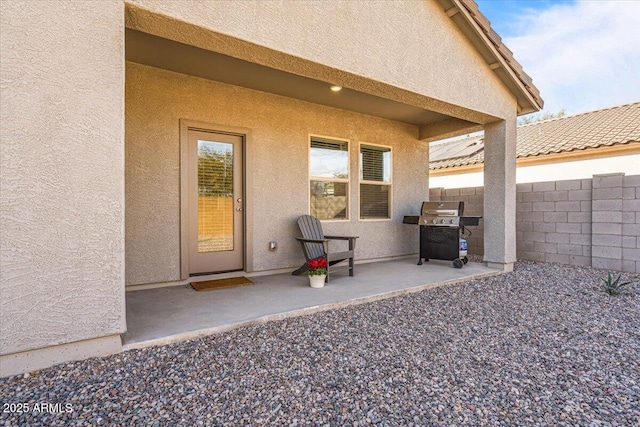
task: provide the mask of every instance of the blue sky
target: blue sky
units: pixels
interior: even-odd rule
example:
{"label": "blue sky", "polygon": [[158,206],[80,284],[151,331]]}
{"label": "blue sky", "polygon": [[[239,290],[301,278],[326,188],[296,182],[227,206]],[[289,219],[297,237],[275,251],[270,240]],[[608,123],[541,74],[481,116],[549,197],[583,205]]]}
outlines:
{"label": "blue sky", "polygon": [[481,12],[491,21],[492,26],[526,71],[530,75],[545,101],[544,111],[554,113],[564,109],[567,115],[604,108],[640,100],[640,0],[476,0]]}

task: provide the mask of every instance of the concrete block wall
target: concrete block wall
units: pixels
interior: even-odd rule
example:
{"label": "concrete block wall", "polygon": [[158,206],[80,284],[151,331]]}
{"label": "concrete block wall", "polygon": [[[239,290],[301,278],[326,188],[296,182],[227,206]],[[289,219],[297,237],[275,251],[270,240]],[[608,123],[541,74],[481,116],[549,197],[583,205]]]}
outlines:
{"label": "concrete block wall", "polygon": [[591,265],[591,227],[592,205],[591,199],[592,179],[518,184],[516,194],[517,208],[516,223],[517,255],[518,259],[579,265]]}
{"label": "concrete block wall", "polygon": [[[640,175],[634,176],[625,176],[623,180],[623,192],[622,196],[623,200],[622,225],[622,252],[623,258],[622,271],[631,271],[635,264],[635,272],[640,274]],[[635,248],[634,245],[634,237],[635,239]]]}
{"label": "concrete block wall", "polygon": [[[640,175],[608,174],[596,175],[591,179],[584,179],[518,184],[516,191],[517,210],[516,217],[516,239],[518,259],[578,265],[586,265],[604,269],[640,273]],[[483,215],[483,187],[469,188],[449,189],[435,188],[430,190],[430,200],[465,200],[465,215]],[[475,254],[483,254],[483,232],[482,226],[473,228],[473,235],[469,240],[469,252]]]}
{"label": "concrete block wall", "polygon": [[594,175],[593,182],[592,248],[592,266],[600,268],[634,272],[640,272],[640,176],[626,176],[622,174]]}

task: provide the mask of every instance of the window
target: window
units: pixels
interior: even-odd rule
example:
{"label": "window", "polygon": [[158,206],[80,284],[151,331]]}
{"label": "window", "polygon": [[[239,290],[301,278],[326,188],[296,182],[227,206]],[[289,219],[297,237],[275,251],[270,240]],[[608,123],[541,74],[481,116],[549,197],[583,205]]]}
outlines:
{"label": "window", "polygon": [[391,169],[392,161],[391,148],[389,147],[361,144],[360,147],[360,219],[391,219],[391,214],[392,176]]}
{"label": "window", "polygon": [[336,140],[311,136],[310,149],[310,214],[320,219],[348,219],[349,168],[348,141]]}

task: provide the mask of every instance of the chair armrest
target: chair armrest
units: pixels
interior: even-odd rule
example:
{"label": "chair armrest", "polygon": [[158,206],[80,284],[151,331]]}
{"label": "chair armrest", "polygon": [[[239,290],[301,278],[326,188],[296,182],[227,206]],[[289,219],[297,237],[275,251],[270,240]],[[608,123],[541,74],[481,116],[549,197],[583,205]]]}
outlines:
{"label": "chair armrest", "polygon": [[344,240],[349,242],[348,247],[349,245],[349,250],[352,251],[355,249],[356,243],[356,239],[360,236],[326,236],[325,234],[325,238],[333,240]]}
{"label": "chair armrest", "polygon": [[308,239],[297,237],[295,239],[301,242],[316,243],[324,243],[329,241],[329,239]]}

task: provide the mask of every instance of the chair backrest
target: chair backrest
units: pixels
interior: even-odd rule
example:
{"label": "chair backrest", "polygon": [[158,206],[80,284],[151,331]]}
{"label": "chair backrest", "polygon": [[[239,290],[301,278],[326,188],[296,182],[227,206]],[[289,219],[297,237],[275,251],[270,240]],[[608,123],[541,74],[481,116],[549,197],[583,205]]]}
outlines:
{"label": "chair backrest", "polygon": [[[304,239],[324,239],[321,223],[316,217],[309,215],[303,215],[298,218],[298,225]],[[320,243],[304,243],[306,255],[308,260],[324,256],[324,246]]]}

